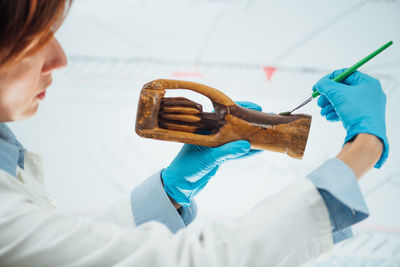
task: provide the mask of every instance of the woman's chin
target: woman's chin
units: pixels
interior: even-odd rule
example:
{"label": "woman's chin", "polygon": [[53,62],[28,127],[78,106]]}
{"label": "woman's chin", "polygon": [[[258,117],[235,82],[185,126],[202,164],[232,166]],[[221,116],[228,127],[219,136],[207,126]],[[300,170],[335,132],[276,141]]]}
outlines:
{"label": "woman's chin", "polygon": [[39,106],[39,102],[35,103],[34,104],[34,105],[28,109],[25,110],[16,116],[14,118],[12,121],[15,121],[28,119],[32,117],[37,113]]}

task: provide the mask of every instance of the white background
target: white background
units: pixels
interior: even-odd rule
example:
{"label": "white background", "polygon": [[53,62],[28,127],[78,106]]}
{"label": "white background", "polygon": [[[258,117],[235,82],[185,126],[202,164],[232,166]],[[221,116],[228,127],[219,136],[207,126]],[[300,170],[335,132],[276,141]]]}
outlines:
{"label": "white background", "polygon": [[[335,1],[197,0],[185,1],[137,0],[133,1],[77,0],[57,35],[69,58],[69,66],[55,74],[53,86],[49,89],[37,115],[33,119],[11,124],[21,142],[29,149],[45,155],[45,181],[47,189],[58,201],[61,209],[80,215],[90,215],[100,211],[120,196],[129,194],[132,188],[153,173],[168,165],[180,148],[181,144],[140,138],[133,132],[138,98],[142,84],[157,78],[169,78],[196,81],[218,88],[235,100],[248,100],[258,103],[266,111],[279,112],[291,108],[311,92],[312,85],[322,76],[336,69],[350,66],[391,39],[394,45],[362,67],[362,71],[379,78],[388,97],[387,110],[387,133],[390,145],[390,156],[381,170],[373,170],[362,179],[360,185],[372,215],[368,219],[355,227],[356,237],[352,242],[359,242],[365,233],[379,239],[369,250],[358,246],[335,251],[336,259],[347,257],[370,260],[391,261],[400,250],[400,216],[398,206],[400,202],[400,127],[398,122],[400,97],[398,82],[400,78],[400,1],[348,1],[343,0]],[[266,151],[260,156],[226,164],[196,199],[199,207],[197,226],[210,220],[234,218],[243,215],[258,202],[306,175],[326,160],[336,156],[346,135],[340,123],[328,123],[320,116],[318,106],[313,102],[300,111],[314,116],[304,159],[300,161],[281,154]],[[207,109],[211,106],[206,99],[198,98]],[[265,71],[271,68],[275,70],[268,79]]]}

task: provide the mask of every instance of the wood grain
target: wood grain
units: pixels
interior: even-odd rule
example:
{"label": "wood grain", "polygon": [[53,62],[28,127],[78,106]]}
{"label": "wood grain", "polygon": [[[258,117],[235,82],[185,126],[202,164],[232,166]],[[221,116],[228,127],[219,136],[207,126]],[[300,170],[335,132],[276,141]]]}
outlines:
{"label": "wood grain", "polygon": [[[285,116],[260,112],[240,107],[227,96],[217,89],[196,83],[184,81],[162,79],[153,81],[144,85],[140,95],[136,123],[136,133],[143,137],[214,147],[238,140],[246,140],[250,142],[252,148],[274,151],[287,154],[291,157],[300,159],[303,157],[311,124],[311,115],[299,114]],[[200,104],[182,97],[169,98],[164,96],[167,89],[188,89],[202,94],[210,98],[213,104],[215,112],[204,112]]]}

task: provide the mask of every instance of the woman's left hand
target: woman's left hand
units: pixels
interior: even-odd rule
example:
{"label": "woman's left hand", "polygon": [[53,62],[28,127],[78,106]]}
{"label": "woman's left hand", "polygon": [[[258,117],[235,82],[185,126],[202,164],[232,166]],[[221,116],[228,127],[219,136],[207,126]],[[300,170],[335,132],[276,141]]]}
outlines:
{"label": "woman's left hand", "polygon": [[[246,157],[261,152],[260,150],[251,150],[249,141],[239,140],[213,148],[201,146],[185,144],[170,165],[162,171],[161,175],[163,180],[165,190],[172,199],[179,204],[188,207],[192,199],[208,182],[216,173],[220,165],[228,160]],[[251,102],[237,102],[238,105],[255,110],[261,111],[261,107]]]}

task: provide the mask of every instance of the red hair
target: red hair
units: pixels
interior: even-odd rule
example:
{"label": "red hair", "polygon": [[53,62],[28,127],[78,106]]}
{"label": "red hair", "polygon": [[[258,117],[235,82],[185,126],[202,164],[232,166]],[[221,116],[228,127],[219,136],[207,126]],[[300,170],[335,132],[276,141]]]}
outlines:
{"label": "red hair", "polygon": [[0,68],[14,64],[26,57],[33,54],[41,48],[52,38],[54,33],[62,23],[70,7],[72,0],[0,0]]}

